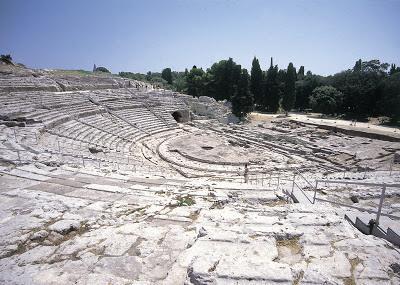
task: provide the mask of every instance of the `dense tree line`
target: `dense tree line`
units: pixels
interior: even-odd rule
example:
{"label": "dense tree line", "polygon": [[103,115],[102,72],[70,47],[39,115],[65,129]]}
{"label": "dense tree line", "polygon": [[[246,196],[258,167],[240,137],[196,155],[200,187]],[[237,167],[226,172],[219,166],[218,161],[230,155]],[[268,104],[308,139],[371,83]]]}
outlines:
{"label": "dense tree line", "polygon": [[258,59],[254,57],[252,63],[250,74],[231,58],[217,62],[205,70],[196,66],[184,72],[176,72],[167,67],[160,73],[136,74],[123,72],[119,75],[131,78],[151,82],[161,87],[183,92],[195,96],[208,96],[220,100],[231,100],[233,112],[243,119],[253,109],[264,112],[275,112],[282,111],[286,113],[293,109],[301,111],[308,110],[335,115],[344,115],[350,118],[364,119],[370,116],[389,116],[394,124],[400,122],[400,68],[393,64],[382,63],[378,60],[363,61],[359,59],[352,68],[327,77],[316,75],[309,71],[305,72],[304,66],[300,66],[296,73],[296,67],[291,63],[284,69],[279,69],[278,65],[274,65],[272,57],[268,69],[263,72]]}
{"label": "dense tree line", "polygon": [[139,73],[125,72],[119,72],[119,76],[123,77],[146,82],[150,83],[156,87],[165,89],[169,89],[180,92],[186,92],[185,88],[186,84],[185,72],[181,72],[173,71],[169,68],[165,68],[162,72],[150,72],[150,71],[146,74]]}

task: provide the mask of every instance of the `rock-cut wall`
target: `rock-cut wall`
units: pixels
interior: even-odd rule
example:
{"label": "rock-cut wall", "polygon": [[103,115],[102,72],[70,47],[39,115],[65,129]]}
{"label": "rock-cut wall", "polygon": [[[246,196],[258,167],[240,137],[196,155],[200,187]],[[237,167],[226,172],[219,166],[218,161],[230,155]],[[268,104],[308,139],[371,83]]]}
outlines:
{"label": "rock-cut wall", "polygon": [[205,96],[195,97],[188,95],[181,95],[182,100],[190,107],[191,113],[191,119],[215,119],[224,124],[231,123],[236,123],[239,121],[237,117],[232,114],[230,106],[228,102],[224,101],[217,102],[214,98]]}

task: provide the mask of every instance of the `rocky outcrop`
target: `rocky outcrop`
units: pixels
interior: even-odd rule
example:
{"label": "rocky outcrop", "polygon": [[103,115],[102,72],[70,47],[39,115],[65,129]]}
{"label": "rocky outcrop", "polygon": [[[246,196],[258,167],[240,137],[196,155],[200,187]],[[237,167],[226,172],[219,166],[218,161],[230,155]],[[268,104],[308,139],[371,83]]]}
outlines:
{"label": "rocky outcrop", "polygon": [[225,101],[218,102],[213,98],[205,96],[195,97],[188,95],[181,95],[180,98],[182,98],[185,103],[190,107],[192,114],[192,119],[215,119],[224,124],[231,123],[236,123],[239,121],[237,117],[232,114],[231,109],[229,104]]}

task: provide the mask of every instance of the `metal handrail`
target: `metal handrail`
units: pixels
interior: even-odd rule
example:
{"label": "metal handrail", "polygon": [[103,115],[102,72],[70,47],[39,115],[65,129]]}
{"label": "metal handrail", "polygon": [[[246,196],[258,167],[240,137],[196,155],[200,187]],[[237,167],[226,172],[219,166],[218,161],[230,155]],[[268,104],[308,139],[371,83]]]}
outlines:
{"label": "metal handrail", "polygon": [[[301,192],[307,199],[309,202],[314,204],[312,200],[311,202],[311,200],[300,186],[293,180],[293,185],[296,185],[297,187]],[[292,195],[293,193],[293,192],[294,188],[293,190],[294,186],[292,189]]]}
{"label": "metal handrail", "polygon": [[354,181],[347,181],[337,180],[321,179],[317,179],[316,182],[321,183],[326,183],[345,184],[359,185],[368,186],[376,186],[380,187],[381,186],[392,187],[396,187],[400,188],[400,184],[381,183],[360,182]]}
{"label": "metal handrail", "polygon": [[[386,188],[389,187],[396,188],[400,188],[400,184],[373,183],[364,182],[348,181],[344,181],[328,180],[320,179],[316,180],[316,184],[314,192],[314,197],[313,201],[319,200],[320,201],[327,202],[340,205],[345,207],[354,208],[359,210],[368,212],[376,214],[375,224],[379,226],[379,221],[381,216],[386,216],[391,218],[400,219],[400,217],[394,215],[382,213],[383,201],[384,203]],[[382,187],[380,199],[377,211],[373,211],[362,207],[357,207],[338,202],[328,200],[319,198],[316,197],[318,183],[322,183],[320,182],[339,184],[346,184],[357,185],[377,187]]]}
{"label": "metal handrail", "polygon": [[303,178],[303,180],[304,180],[313,188],[315,188],[315,186],[310,183],[299,171],[296,167],[295,170],[299,176]]}

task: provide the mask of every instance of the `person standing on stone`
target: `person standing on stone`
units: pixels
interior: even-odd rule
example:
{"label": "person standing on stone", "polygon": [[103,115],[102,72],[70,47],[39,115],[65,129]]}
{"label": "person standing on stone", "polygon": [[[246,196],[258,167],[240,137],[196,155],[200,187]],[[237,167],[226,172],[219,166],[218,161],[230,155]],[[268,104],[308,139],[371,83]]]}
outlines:
{"label": "person standing on stone", "polygon": [[244,177],[245,183],[248,183],[249,175],[248,165],[246,162],[244,172]]}

